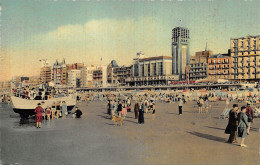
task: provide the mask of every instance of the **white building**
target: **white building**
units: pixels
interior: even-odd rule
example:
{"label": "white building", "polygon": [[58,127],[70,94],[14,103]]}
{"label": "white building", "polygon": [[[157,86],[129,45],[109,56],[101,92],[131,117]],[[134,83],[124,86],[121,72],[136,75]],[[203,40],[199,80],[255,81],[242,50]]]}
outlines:
{"label": "white building", "polygon": [[68,81],[67,86],[72,87],[80,87],[81,70],[77,70],[73,69],[72,71],[71,69],[68,73]]}
{"label": "white building", "polygon": [[172,75],[172,57],[166,56],[154,56],[156,57],[141,58],[143,59],[138,58],[134,59],[135,61],[133,65],[132,73],[133,77],[127,78],[127,84],[131,86],[150,85],[166,85],[172,82],[172,81],[176,81],[179,80],[179,79],[177,75],[178,74]]}
{"label": "white building", "polygon": [[107,85],[107,65],[89,65],[91,66],[86,66],[82,68],[81,69],[81,87],[93,88],[98,87],[106,87]]}
{"label": "white building", "polygon": [[100,65],[102,66],[97,66],[97,67],[93,72],[93,83],[92,87],[107,87],[107,65]]}
{"label": "white building", "polygon": [[93,65],[89,65],[91,66],[86,66],[82,68],[81,69],[81,87],[86,87],[91,88],[93,84],[93,71],[97,69],[97,66]]}

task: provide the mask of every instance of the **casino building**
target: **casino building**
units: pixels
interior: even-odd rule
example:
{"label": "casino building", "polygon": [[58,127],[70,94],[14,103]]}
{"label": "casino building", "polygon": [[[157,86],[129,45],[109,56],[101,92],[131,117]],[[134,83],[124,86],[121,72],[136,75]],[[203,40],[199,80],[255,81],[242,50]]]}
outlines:
{"label": "casino building", "polygon": [[127,79],[127,85],[132,86],[153,85],[167,85],[172,81],[180,80],[179,79],[178,75],[173,75],[171,74],[172,68],[172,57],[168,56],[155,56],[157,57],[139,58],[134,59],[134,63],[132,67],[132,76],[128,78]]}

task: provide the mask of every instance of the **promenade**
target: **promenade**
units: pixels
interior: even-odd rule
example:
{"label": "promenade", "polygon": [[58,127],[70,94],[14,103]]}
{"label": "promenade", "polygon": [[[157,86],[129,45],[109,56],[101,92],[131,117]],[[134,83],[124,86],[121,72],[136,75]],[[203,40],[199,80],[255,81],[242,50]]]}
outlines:
{"label": "promenade", "polygon": [[[93,101],[88,106],[85,102],[77,104],[83,112],[83,119],[73,119],[69,115],[67,119],[54,119],[50,121],[44,121],[41,130],[35,127],[34,119],[30,119],[30,124],[20,125],[19,123],[20,117],[6,104],[0,104],[1,132],[1,164],[32,165],[38,164],[43,165],[108,165],[170,165],[174,164],[197,165],[228,165],[232,164],[241,165],[258,165],[260,161],[259,148],[260,144],[259,137],[259,131],[260,119],[256,118],[252,126],[251,134],[246,138],[245,143],[249,146],[246,148],[241,148],[240,146],[226,143],[228,136],[223,133],[228,121],[223,119],[218,119],[225,106],[224,102],[210,103],[211,107],[208,114],[198,114],[197,109],[196,102],[191,102],[184,104],[183,113],[182,117],[178,115],[177,103],[172,104],[166,103],[156,103],[156,116],[155,120],[151,120],[152,116],[150,113],[144,114],[145,120],[145,124],[139,125],[134,117],[133,111],[128,113],[122,127],[113,125],[113,121],[107,118],[105,102]],[[240,102],[239,107],[246,104]]]}

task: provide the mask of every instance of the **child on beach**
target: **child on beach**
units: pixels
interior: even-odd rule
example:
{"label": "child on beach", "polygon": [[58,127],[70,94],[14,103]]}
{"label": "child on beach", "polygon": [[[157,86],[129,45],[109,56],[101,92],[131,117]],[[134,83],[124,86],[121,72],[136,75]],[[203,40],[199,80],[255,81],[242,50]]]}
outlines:
{"label": "child on beach", "polygon": [[56,111],[56,105],[54,101],[51,107],[52,119],[56,117],[55,115]]}
{"label": "child on beach", "polygon": [[125,103],[123,105],[122,112],[121,112],[123,116],[124,120],[127,114],[127,111]]}
{"label": "child on beach", "polygon": [[47,116],[47,120],[50,120],[51,110],[52,109],[48,106],[47,105],[46,112]]}

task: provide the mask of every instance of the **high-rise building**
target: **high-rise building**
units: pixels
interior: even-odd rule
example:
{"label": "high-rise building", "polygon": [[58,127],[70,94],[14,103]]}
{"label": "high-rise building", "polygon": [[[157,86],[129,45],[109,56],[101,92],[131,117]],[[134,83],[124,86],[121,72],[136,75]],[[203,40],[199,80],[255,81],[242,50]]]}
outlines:
{"label": "high-rise building", "polygon": [[232,61],[231,78],[235,80],[257,81],[259,81],[260,79],[260,35],[255,36],[251,36],[249,35],[244,37],[238,38],[231,38],[231,43],[230,41],[231,47],[231,59]]}
{"label": "high-rise building", "polygon": [[79,70],[73,69],[68,72],[68,77],[67,86],[72,87],[78,87],[76,88],[80,87],[80,86],[81,70]]}
{"label": "high-rise building", "polygon": [[190,64],[189,44],[190,37],[189,36],[189,29],[181,27],[177,27],[173,29],[172,30],[172,74],[174,75],[178,74],[180,79],[182,80],[186,78],[185,75],[186,74],[185,71],[186,66]]}
{"label": "high-rise building", "polygon": [[41,68],[40,75],[40,82],[44,84],[44,83],[48,83],[51,82],[52,74],[51,67],[49,66],[45,66]]}
{"label": "high-rise building", "polygon": [[67,80],[67,76],[66,67],[65,60],[64,58],[62,62],[58,62],[58,61],[57,59],[53,66],[52,81],[53,79],[54,84],[61,85],[66,85]]}
{"label": "high-rise building", "polygon": [[82,68],[81,69],[81,87],[83,87],[92,88],[93,86],[93,73],[97,68],[97,66],[93,65],[89,65],[91,66],[85,66]]}
{"label": "high-rise building", "polygon": [[98,66],[93,72],[93,87],[106,87],[107,85],[107,66],[105,65],[100,65],[102,66]]}

